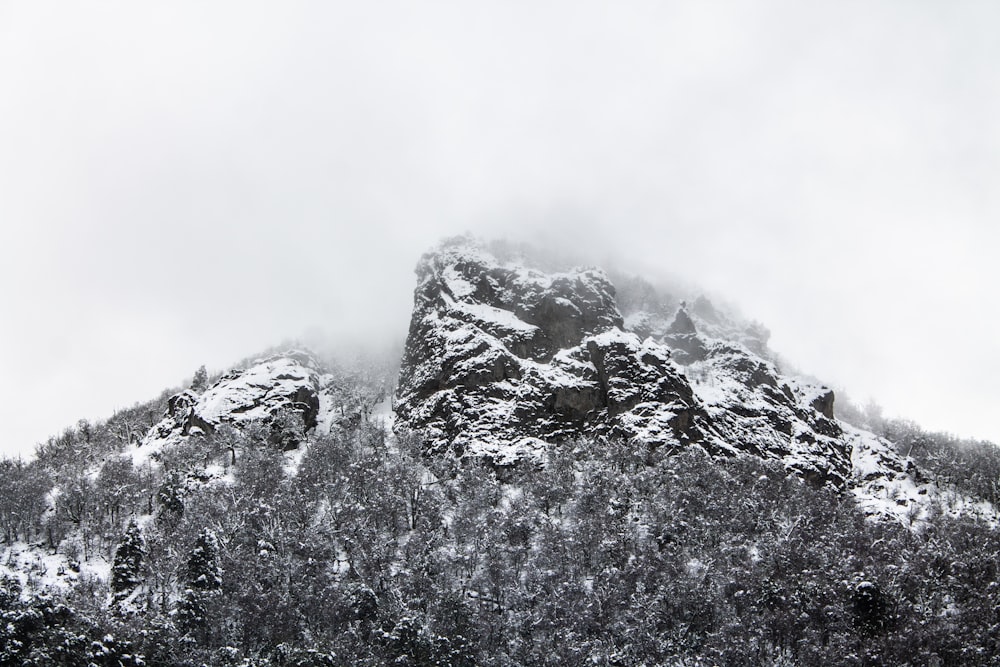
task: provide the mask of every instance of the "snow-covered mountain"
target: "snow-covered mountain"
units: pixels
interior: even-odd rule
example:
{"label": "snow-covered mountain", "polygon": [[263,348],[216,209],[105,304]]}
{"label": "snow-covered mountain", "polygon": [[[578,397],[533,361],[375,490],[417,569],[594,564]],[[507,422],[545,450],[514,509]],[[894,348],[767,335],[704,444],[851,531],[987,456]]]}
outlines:
{"label": "snow-covered mountain", "polygon": [[[838,419],[832,390],[788,371],[767,346],[767,329],[701,297],[685,299],[641,280],[592,268],[552,268],[462,239],[442,244],[419,260],[412,320],[399,369],[379,358],[326,360],[299,349],[264,355],[210,381],[202,368],[186,390],[123,411],[104,423],[84,422],[41,447],[35,461],[0,461],[0,664],[219,664],[229,665],[436,664],[829,664],[831,654],[868,655],[832,664],[987,664],[996,651],[997,474],[1000,460],[994,449],[938,440],[906,427],[895,443]],[[918,446],[921,469],[900,452]],[[763,659],[775,637],[782,643],[773,661]]]}
{"label": "snow-covered mountain", "polygon": [[[527,459],[543,459],[548,448],[579,438],[622,438],[656,449],[694,446],[716,456],[745,454],[777,460],[811,484],[852,491],[867,511],[901,516],[921,513],[936,489],[886,441],[835,419],[833,392],[827,387],[782,373],[768,348],[763,328],[723,313],[702,296],[689,309],[683,300],[674,314],[637,310],[621,313],[609,275],[593,267],[552,274],[514,262],[503,262],[475,242],[457,238],[424,255],[418,263],[414,308],[396,395],[397,427],[421,430],[427,438],[429,453],[482,458],[502,467]],[[976,511],[992,515],[992,509],[976,506]]]}
{"label": "snow-covered mountain", "polygon": [[[623,440],[655,450],[695,447],[713,456],[748,455],[781,462],[786,469],[813,485],[852,493],[866,513],[912,520],[925,516],[936,501],[950,511],[997,519],[994,508],[940,488],[884,439],[836,419],[834,391],[813,381],[784,373],[767,344],[767,330],[699,297],[690,303],[671,297],[642,300],[619,298],[607,272],[593,267],[550,272],[497,257],[477,242],[462,238],[443,243],[419,259],[413,312],[389,420],[396,430],[416,430],[424,437],[426,455],[476,458],[498,467],[544,461],[548,450],[582,438]],[[293,451],[313,432],[325,433],[372,410],[378,396],[357,397],[308,352],[291,351],[257,360],[244,369],[231,371],[201,393],[188,389],[171,397],[164,418],[149,430],[132,456],[137,463],[193,436],[209,436],[220,427],[262,426],[274,446]]]}

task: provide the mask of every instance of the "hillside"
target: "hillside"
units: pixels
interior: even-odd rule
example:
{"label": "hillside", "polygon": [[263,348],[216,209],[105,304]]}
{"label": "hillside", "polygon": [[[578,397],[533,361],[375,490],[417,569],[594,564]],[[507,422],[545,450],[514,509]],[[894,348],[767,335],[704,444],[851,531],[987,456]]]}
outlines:
{"label": "hillside", "polygon": [[277,351],[94,424],[83,422],[40,447],[34,460],[2,463],[3,583],[0,593],[0,664],[131,665],[655,665],[759,665],[994,664],[1000,636],[997,513],[1000,459],[993,444],[956,442],[904,422],[844,422],[831,389],[785,371],[767,344],[766,329],[696,294],[681,294],[596,267],[555,266],[527,253],[456,238],[429,252],[417,264],[413,311],[402,360],[333,360],[302,350]]}

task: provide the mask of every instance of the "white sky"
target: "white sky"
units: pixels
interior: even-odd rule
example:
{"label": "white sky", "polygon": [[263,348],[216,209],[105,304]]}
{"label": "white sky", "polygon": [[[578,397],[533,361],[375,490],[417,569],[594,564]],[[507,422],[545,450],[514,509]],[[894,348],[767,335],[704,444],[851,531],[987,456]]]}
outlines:
{"label": "white sky", "polygon": [[996,253],[1000,239],[1000,2],[987,1],[635,1],[273,2],[0,0],[0,451],[16,455],[81,418],[98,419],[182,381],[202,362],[215,370],[302,331],[383,339],[405,336],[417,256],[443,236],[463,232],[545,238],[651,272],[678,274],[727,296],[772,330],[772,347],[800,368],[927,426],[1000,441],[1000,364]]}

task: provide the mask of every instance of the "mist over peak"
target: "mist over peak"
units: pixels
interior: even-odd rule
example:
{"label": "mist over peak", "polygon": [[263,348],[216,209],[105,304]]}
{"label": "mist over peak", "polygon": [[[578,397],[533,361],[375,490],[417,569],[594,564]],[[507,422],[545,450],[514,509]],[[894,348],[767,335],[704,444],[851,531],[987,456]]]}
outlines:
{"label": "mist over peak", "polygon": [[[420,255],[412,276],[411,317],[404,347],[392,361],[375,346],[333,346],[327,354],[283,344],[249,357],[222,373],[199,367],[186,385],[97,421],[84,420],[43,443],[31,460],[0,459],[0,653],[56,664],[260,664],[537,664],[540,654],[553,664],[663,664],[711,657],[713,664],[746,664],[772,653],[804,665],[856,664],[858,655],[903,664],[929,656],[992,656],[996,638],[988,630],[998,590],[990,583],[998,540],[1000,449],[989,443],[963,441],[848,405],[845,412],[831,388],[792,372],[768,347],[768,330],[704,296],[678,293],[634,275],[617,282],[600,267],[563,264],[568,255],[465,236],[448,238]],[[924,601],[950,599],[948,614]]]}
{"label": "mist over peak", "polygon": [[[769,0],[761,5],[680,3],[615,7],[554,1],[516,10],[493,2],[476,8],[448,0],[420,10],[395,2],[387,12],[341,5],[268,8],[256,3],[162,10],[113,1],[101,14],[67,6],[52,14],[30,3],[15,3],[1,28],[0,178],[5,220],[0,233],[4,349],[2,404],[16,406],[5,421],[3,447],[19,452],[81,417],[109,413],[178,380],[202,363],[219,369],[274,342],[312,331],[336,338],[393,338],[408,316],[411,271],[421,253],[439,239],[469,230],[485,238],[509,237],[584,256],[585,262],[648,277],[683,276],[711,296],[730,299],[772,331],[772,346],[805,370],[934,427],[1000,439],[990,409],[997,401],[995,262],[996,233],[1000,91],[988,63],[997,61],[996,8],[964,2],[942,9],[893,1],[876,7],[850,2],[822,9]],[[928,365],[913,362],[948,339],[948,359]],[[21,396],[49,395],[45,409]]]}

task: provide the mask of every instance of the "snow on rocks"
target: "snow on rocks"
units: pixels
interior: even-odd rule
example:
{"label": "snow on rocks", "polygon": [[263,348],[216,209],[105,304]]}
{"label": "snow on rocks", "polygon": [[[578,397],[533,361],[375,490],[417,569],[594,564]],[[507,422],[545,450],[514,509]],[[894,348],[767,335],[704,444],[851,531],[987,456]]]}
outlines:
{"label": "snow on rocks", "polygon": [[395,402],[399,426],[424,430],[430,440],[429,451],[487,458],[500,466],[540,455],[550,443],[587,436],[637,438],[656,446],[688,444],[705,440],[705,419],[697,408],[692,393],[666,349],[622,330],[623,320],[616,306],[614,288],[602,270],[584,268],[553,275],[515,265],[503,265],[483,250],[466,242],[447,244],[423,257],[418,265],[415,305]]}
{"label": "snow on rocks", "polygon": [[850,445],[843,440],[840,425],[813,406],[815,396],[833,396],[829,390],[782,377],[774,364],[735,344],[715,342],[708,347],[706,360],[692,363],[688,370],[694,389],[722,439],[762,458],[777,458],[808,481],[818,485],[829,483],[837,487],[844,487],[851,475]]}
{"label": "snow on rocks", "polygon": [[[200,395],[192,390],[186,390],[170,398],[166,416],[147,433],[133,459],[143,459],[167,446],[181,441],[192,435],[208,435],[224,424],[240,427],[254,422],[271,423],[282,417],[300,421],[300,434],[316,427],[321,418],[321,396],[324,379],[315,360],[305,352],[291,351],[285,354],[261,360],[246,369],[230,371]],[[273,429],[281,442],[276,443],[287,450],[299,444],[286,434],[290,431]]]}
{"label": "snow on rocks", "polygon": [[[503,467],[525,459],[542,459],[547,448],[581,437],[623,438],[655,447],[698,446],[715,455],[745,454],[778,461],[812,484],[850,491],[866,514],[908,521],[928,509],[931,498],[995,521],[996,511],[956,497],[921,479],[911,462],[897,454],[890,443],[834,419],[834,393],[822,384],[783,375],[766,346],[767,330],[730,316],[700,297],[689,310],[684,301],[672,319],[664,312],[635,311],[624,315],[618,310],[614,287],[604,272],[587,268],[554,274],[500,261],[470,240],[446,242],[419,260],[413,314],[394,402],[396,427],[421,430],[427,439],[427,453],[483,458]],[[648,335],[644,340],[628,329]]]}
{"label": "snow on rocks", "polygon": [[193,419],[207,423],[209,428],[227,421],[249,421],[267,418],[280,409],[291,409],[300,413],[307,428],[315,425],[319,406],[317,373],[307,357],[283,356],[264,361],[246,370],[229,373],[201,396],[196,405],[189,413]]}
{"label": "snow on rocks", "polygon": [[766,343],[769,332],[758,323],[748,323],[715,308],[702,296],[688,309],[683,301],[671,324],[666,317],[641,311],[626,314],[625,319],[669,347],[676,360],[684,363],[687,377],[721,438],[763,458],[775,458],[807,480],[849,490],[862,511],[870,517],[896,520],[916,528],[935,510],[957,516],[962,514],[997,524],[1000,516],[991,504],[975,500],[923,477],[910,460],[898,454],[891,442],[835,419],[833,391],[818,383],[781,374]]}
{"label": "snow on rocks", "polygon": [[894,519],[914,527],[922,525],[936,510],[956,517],[962,515],[973,517],[996,526],[1000,521],[1000,513],[988,502],[974,500],[952,488],[940,485],[923,477],[910,460],[899,455],[890,442],[867,431],[844,425],[844,437],[851,444],[852,460],[851,491],[862,510],[870,516]]}

